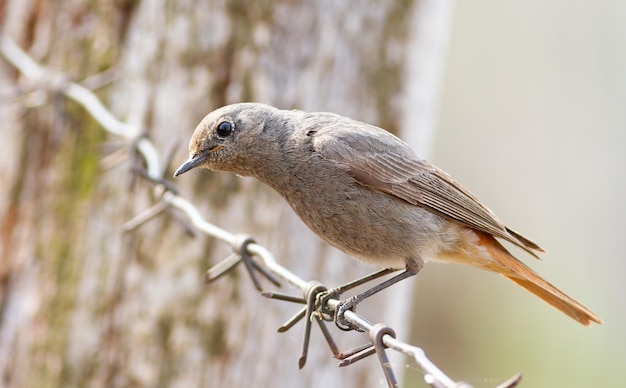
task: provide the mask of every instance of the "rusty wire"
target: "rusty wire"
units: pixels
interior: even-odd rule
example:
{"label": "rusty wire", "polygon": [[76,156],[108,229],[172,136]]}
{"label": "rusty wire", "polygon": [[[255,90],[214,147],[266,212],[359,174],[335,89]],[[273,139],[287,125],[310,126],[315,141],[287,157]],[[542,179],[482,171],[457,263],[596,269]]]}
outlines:
{"label": "rusty wire", "polygon": [[[171,183],[163,179],[164,170],[157,150],[153,143],[144,136],[140,127],[118,120],[102,103],[92,91],[79,83],[71,82],[62,73],[54,72],[38,64],[11,39],[2,33],[0,37],[0,54],[24,76],[41,89],[58,91],[79,104],[109,133],[121,137],[133,145],[137,153],[144,159],[146,168],[142,175],[153,183],[160,202],[126,223],[124,230],[131,230],[169,209],[176,209],[184,214],[192,225],[198,230],[222,241],[233,247],[235,254],[212,268],[207,275],[211,280],[244,260],[256,286],[263,295],[307,304],[303,312],[281,327],[283,331],[308,314],[308,330],[313,319],[317,321],[335,356],[344,360],[340,366],[347,366],[369,355],[377,354],[389,387],[398,387],[398,381],[386,355],[386,349],[391,349],[409,357],[423,370],[425,382],[432,387],[440,388],[471,387],[468,383],[454,381],[429,360],[422,349],[397,339],[393,329],[385,325],[372,323],[354,311],[346,311],[345,318],[356,327],[369,335],[371,345],[343,354],[337,350],[323,322],[333,319],[331,314],[342,301],[334,297],[318,298],[329,290],[319,283],[305,281],[278,263],[271,252],[248,237],[235,235],[205,220],[193,203],[179,195]],[[298,290],[305,298],[290,297],[262,290],[255,278],[256,270],[275,284],[282,280]],[[515,387],[522,377],[518,374],[501,384],[496,388]],[[300,362],[300,367],[304,365],[308,343],[308,334],[306,330]],[[258,257],[262,263],[250,260],[252,256]],[[321,300],[324,306],[318,305]]]}

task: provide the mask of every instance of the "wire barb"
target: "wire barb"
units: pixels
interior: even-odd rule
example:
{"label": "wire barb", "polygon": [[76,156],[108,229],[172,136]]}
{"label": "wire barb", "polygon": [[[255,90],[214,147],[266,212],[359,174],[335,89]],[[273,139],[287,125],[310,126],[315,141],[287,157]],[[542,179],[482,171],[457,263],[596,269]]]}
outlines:
{"label": "wire barb", "polygon": [[387,335],[395,339],[396,335],[394,330],[388,326],[381,324],[376,324],[369,330],[369,335],[374,345],[374,348],[384,372],[389,387],[398,387],[398,382],[385,351],[387,347],[383,341],[383,336]]}
{"label": "wire barb", "polygon": [[[175,209],[183,214],[189,222],[180,222],[188,233],[194,229],[228,243],[235,249],[234,253],[207,271],[204,280],[213,281],[243,262],[255,286],[263,296],[279,300],[307,304],[297,314],[279,328],[279,332],[286,331],[305,316],[307,320],[299,363],[302,367],[306,361],[312,319],[316,320],[335,357],[346,360],[340,365],[349,365],[376,352],[390,387],[398,386],[384,349],[389,348],[411,357],[424,370],[424,379],[432,387],[458,388],[470,386],[452,380],[427,358],[422,349],[396,339],[392,329],[384,325],[374,325],[348,308],[341,314],[350,327],[369,333],[372,343],[346,353],[340,353],[323,321],[333,320],[342,302],[337,299],[340,294],[365,282],[362,278],[331,290],[317,282],[307,282],[277,263],[272,253],[247,236],[237,236],[206,221],[192,203],[180,196],[174,185],[163,178],[169,161],[162,168],[159,152],[138,126],[119,121],[88,87],[69,81],[69,77],[53,72],[37,63],[8,36],[0,32],[0,54],[25,77],[32,81],[37,89],[55,91],[78,103],[108,132],[125,140],[138,157],[144,159],[145,167],[135,167],[133,176],[139,175],[155,186],[167,214],[180,221],[180,217],[169,209]],[[283,280],[301,291],[306,297],[302,298],[262,290],[256,272],[261,274],[278,288]],[[152,219],[162,212],[161,206],[155,205],[126,223],[126,229],[131,230]],[[519,384],[521,377],[519,373],[501,384],[496,388],[512,388]],[[372,279],[392,272],[392,270],[383,270],[366,277]],[[259,257],[261,264],[251,257]],[[120,158],[115,156],[115,165]]]}
{"label": "wire barb", "polygon": [[344,353],[342,353],[338,358],[343,360],[339,365],[341,367],[345,367],[350,365],[369,356],[374,354],[376,351],[372,343],[368,343]]}
{"label": "wire barb", "polygon": [[307,291],[307,301],[304,318],[305,325],[302,342],[301,351],[298,364],[300,369],[304,367],[307,357],[310,338],[312,319],[318,319],[318,317],[314,316],[315,306],[318,294],[326,291],[327,289],[324,285],[314,283]]}
{"label": "wire barb", "polygon": [[319,296],[327,295],[328,289],[317,281],[309,281],[305,289],[305,298],[296,297],[284,294],[272,292],[263,292],[262,295],[269,298],[285,301],[306,304],[295,315],[277,329],[279,333],[286,332],[298,322],[304,318],[305,325],[304,329],[300,356],[298,362],[299,368],[302,369],[306,363],[310,340],[310,336],[312,321],[316,320],[320,329],[332,352],[335,357],[341,354],[336,344],[323,320],[332,320],[332,315],[325,313],[320,302],[323,299]]}
{"label": "wire barb", "polygon": [[239,264],[243,262],[246,269],[255,287],[259,292],[264,293],[259,280],[256,274],[257,271],[277,287],[281,287],[281,282],[277,277],[256,262],[252,257],[248,251],[248,245],[255,243],[254,239],[246,235],[236,235],[232,245],[236,251],[226,258],[207,270],[204,276],[205,283],[209,283],[214,281],[233,269]]}
{"label": "wire barb", "polygon": [[521,382],[522,378],[522,374],[518,373],[496,387],[497,388],[513,388],[515,387]]}
{"label": "wire barb", "polygon": [[132,219],[128,221],[123,225],[122,230],[125,233],[127,233],[134,230],[145,223],[149,221],[160,214],[166,210],[166,206],[163,202],[159,202],[154,205],[140,213]]}

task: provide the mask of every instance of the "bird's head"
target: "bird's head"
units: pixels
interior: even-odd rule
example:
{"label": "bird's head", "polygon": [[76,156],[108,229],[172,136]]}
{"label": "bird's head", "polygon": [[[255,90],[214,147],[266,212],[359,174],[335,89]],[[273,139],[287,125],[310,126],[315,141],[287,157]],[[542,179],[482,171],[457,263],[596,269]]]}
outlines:
{"label": "bird's head", "polygon": [[189,144],[189,157],[176,171],[174,176],[180,175],[197,167],[207,168],[212,170],[229,171],[244,175],[248,175],[245,170],[248,166],[251,153],[257,152],[260,145],[264,139],[263,132],[268,122],[277,110],[271,106],[253,103],[240,103],[225,106],[208,114],[195,129]]}

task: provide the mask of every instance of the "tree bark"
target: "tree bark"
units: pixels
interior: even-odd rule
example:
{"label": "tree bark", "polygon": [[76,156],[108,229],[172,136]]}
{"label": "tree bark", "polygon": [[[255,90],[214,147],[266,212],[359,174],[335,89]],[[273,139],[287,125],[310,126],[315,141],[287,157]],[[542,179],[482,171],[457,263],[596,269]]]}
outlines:
{"label": "tree bark", "polygon": [[[281,335],[275,329],[300,307],[259,297],[243,269],[207,286],[202,283],[203,271],[230,253],[230,247],[206,236],[189,237],[179,223],[163,214],[129,233],[122,233],[124,223],[156,202],[152,185],[131,172],[139,162],[130,145],[104,131],[81,107],[56,93],[46,92],[4,62],[0,66],[1,93],[0,106],[1,179],[0,204],[1,299],[0,368],[5,386],[378,386],[383,373],[373,358],[339,370],[319,332],[314,332],[306,368],[297,370],[302,324]],[[263,101],[284,109],[330,110],[398,132],[402,123],[412,2],[261,1],[257,2],[172,0],[68,1],[0,0],[4,34],[11,37],[38,62],[77,81],[109,69],[84,84],[98,86],[98,95],[119,119],[143,128],[163,156],[178,144],[168,175],[186,156],[186,144],[196,123],[213,108],[239,101]],[[330,287],[370,271],[321,242],[296,217],[278,195],[256,181],[225,174],[195,173],[176,180],[183,196],[193,200],[207,220],[227,230],[250,235],[273,252],[281,263],[304,279],[318,279]],[[358,310],[375,322],[386,320],[379,312],[384,299]],[[334,333],[344,348],[364,342],[364,335]],[[410,303],[397,303],[396,311],[405,318]]]}

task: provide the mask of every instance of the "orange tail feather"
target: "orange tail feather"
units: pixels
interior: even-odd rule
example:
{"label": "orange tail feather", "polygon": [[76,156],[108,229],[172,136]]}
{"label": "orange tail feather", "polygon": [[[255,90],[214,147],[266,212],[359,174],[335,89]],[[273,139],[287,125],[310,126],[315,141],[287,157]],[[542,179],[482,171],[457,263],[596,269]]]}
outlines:
{"label": "orange tail feather", "polygon": [[531,269],[514,257],[492,236],[485,233],[474,231],[479,239],[478,244],[485,249],[495,261],[487,263],[482,262],[482,267],[500,274],[516,283],[582,324],[588,326],[592,322],[600,324],[603,322],[599,317],[583,305],[567,295],[545,280]]}

